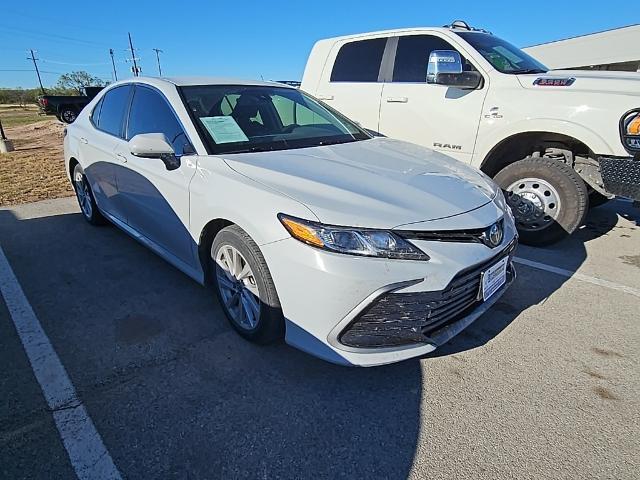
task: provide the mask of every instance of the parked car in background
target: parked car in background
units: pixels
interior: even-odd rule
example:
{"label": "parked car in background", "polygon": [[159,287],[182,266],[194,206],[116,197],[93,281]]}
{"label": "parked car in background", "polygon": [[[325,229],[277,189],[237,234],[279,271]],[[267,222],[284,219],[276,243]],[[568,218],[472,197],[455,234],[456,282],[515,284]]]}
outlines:
{"label": "parked car in background", "polygon": [[74,122],[79,112],[105,87],[83,87],[83,91],[82,95],[76,96],[68,96],[42,95],[38,97],[38,104],[41,113],[48,115],[54,115],[60,120],[68,124]]}
{"label": "parked car in background", "polygon": [[582,223],[589,206],[597,206],[616,194],[640,201],[640,74],[602,71],[552,71],[516,47],[484,30],[471,28],[463,21],[441,28],[412,28],[360,34],[321,40],[313,47],[306,66],[301,88],[342,112],[366,128],[387,136],[427,146],[478,168],[495,179],[507,193],[507,199],[515,214],[522,243],[542,245],[554,242],[575,231]]}
{"label": "parked car in background", "polygon": [[499,187],[483,173],[434,151],[398,140],[373,137],[351,121],[294,87],[273,83],[212,79],[174,79],[139,78],[110,85],[91,102],[67,128],[64,143],[66,166],[85,219],[94,225],[108,219],[200,283],[213,285],[231,325],[244,337],[259,344],[285,338],[288,343],[327,360],[346,365],[379,365],[429,353],[465,328],[495,303],[516,276],[511,259],[517,242],[514,220]]}

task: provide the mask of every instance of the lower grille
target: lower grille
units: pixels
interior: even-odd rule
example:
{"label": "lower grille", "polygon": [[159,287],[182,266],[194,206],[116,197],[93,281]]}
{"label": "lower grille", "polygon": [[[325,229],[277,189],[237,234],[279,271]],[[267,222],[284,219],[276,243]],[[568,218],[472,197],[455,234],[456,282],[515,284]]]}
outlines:
{"label": "lower grille", "polygon": [[[368,348],[397,346],[428,342],[429,334],[471,313],[483,301],[479,298],[481,277],[483,271],[503,258],[512,255],[516,244],[515,240],[498,255],[487,261],[458,273],[446,288],[440,291],[426,292],[396,293],[390,292],[382,295],[360,314],[341,334],[339,339],[342,344],[353,347]],[[510,261],[507,276],[512,275]]]}

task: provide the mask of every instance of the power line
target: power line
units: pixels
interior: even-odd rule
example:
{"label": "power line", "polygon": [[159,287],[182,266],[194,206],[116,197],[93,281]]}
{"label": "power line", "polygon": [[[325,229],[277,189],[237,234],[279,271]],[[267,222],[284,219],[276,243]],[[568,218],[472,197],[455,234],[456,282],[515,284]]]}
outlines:
{"label": "power line", "polygon": [[159,76],[162,77],[162,73],[161,68],[159,54],[164,52],[163,51],[163,50],[155,48],[151,49],[156,52],[157,64],[158,68]]}

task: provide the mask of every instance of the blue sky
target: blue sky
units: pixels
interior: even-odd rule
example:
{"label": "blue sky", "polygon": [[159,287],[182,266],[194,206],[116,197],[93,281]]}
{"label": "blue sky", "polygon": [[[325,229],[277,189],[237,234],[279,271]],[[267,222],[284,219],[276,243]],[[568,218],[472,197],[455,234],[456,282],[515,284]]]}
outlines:
{"label": "blue sky", "polygon": [[441,25],[456,19],[464,19],[474,26],[485,28],[520,47],[640,22],[640,14],[634,12],[629,1],[497,1],[383,1],[349,2],[345,0],[287,1],[226,1],[140,2],[115,0],[99,3],[101,8],[89,7],[95,2],[60,2],[33,0],[25,4],[6,0],[0,11],[0,87],[33,87],[38,84],[31,64],[26,59],[28,48],[36,50],[45,85],[54,85],[60,73],[76,70],[85,70],[106,80],[111,80],[110,48],[114,48],[119,78],[132,75],[126,62],[127,32],[131,31],[144,74],[157,75],[154,48],[162,49],[161,59],[164,75],[214,75],[272,79],[301,79],[308,52],[316,40],[338,35],[390,28]]}

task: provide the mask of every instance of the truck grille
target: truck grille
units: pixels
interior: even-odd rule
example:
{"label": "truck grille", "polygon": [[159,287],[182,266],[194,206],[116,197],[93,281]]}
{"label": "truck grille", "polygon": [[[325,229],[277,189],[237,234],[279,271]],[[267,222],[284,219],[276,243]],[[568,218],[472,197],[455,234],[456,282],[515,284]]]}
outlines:
{"label": "truck grille", "polygon": [[[484,262],[459,273],[446,288],[440,291],[401,293],[390,292],[382,295],[360,314],[341,334],[339,339],[342,344],[353,347],[367,348],[397,346],[428,342],[430,334],[449,324],[471,313],[482,301],[479,296],[482,271],[507,256],[512,256],[516,244],[515,240],[498,255]],[[506,275],[513,276],[510,261]]]}

